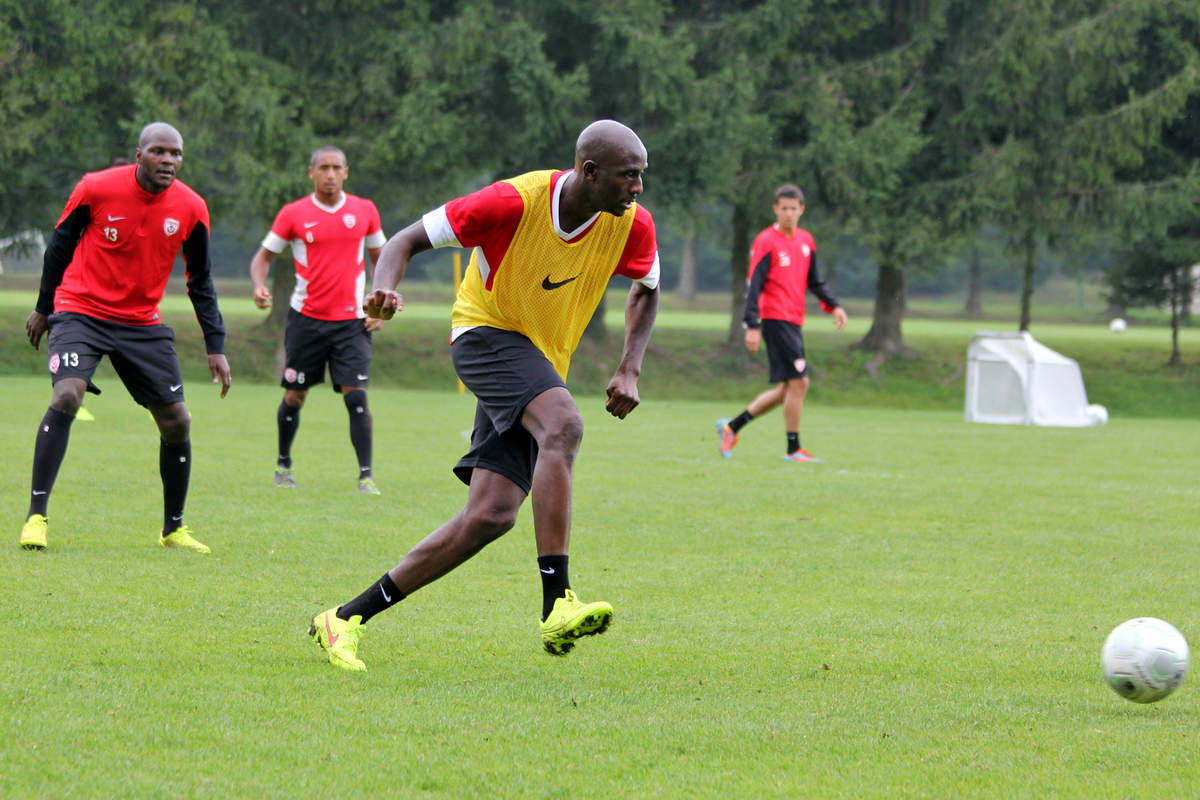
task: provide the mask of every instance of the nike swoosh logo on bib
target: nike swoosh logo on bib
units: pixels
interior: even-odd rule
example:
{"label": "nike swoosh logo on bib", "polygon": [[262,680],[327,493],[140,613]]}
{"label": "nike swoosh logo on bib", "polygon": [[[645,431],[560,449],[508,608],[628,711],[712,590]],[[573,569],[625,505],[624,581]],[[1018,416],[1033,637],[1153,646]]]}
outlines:
{"label": "nike swoosh logo on bib", "polygon": [[542,288],[546,290],[552,290],[565,285],[577,279],[579,276],[577,275],[562,281],[556,282],[551,282],[549,274],[542,280]]}

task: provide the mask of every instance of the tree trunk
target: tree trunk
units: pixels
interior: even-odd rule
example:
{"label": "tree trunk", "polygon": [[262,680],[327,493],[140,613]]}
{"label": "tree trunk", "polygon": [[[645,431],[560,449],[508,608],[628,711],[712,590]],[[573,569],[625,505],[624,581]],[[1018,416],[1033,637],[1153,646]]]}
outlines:
{"label": "tree trunk", "polygon": [[296,275],[293,260],[276,257],[271,266],[270,284],[273,301],[268,314],[262,324],[264,328],[276,332],[278,339],[275,354],[275,377],[281,377],[285,368],[286,354],[283,332],[286,323],[292,295],[296,284]]}
{"label": "tree trunk", "polygon": [[679,280],[677,288],[677,294],[681,301],[686,305],[694,299],[696,292],[696,272],[697,268],[696,255],[697,238],[694,229],[690,229],[684,234],[680,265]]}
{"label": "tree trunk", "polygon": [[854,347],[881,354],[907,352],[901,332],[901,321],[906,305],[903,269],[891,263],[882,263],[879,267],[872,325],[866,335]]}
{"label": "tree trunk", "polygon": [[741,203],[736,203],[733,210],[730,258],[731,278],[731,318],[729,330],[728,343],[732,345],[742,342],[744,338],[742,323],[744,311],[750,247],[749,218],[747,210]]}
{"label": "tree trunk", "polygon": [[1031,301],[1033,293],[1035,266],[1036,243],[1032,230],[1026,233],[1024,242],[1025,260],[1022,289],[1020,303],[1020,312],[1019,331],[1024,332],[1028,331],[1031,320]]}
{"label": "tree trunk", "polygon": [[971,247],[968,256],[968,280],[964,313],[968,318],[976,319],[982,316],[982,307],[981,303],[983,276],[982,261],[977,247]]}
{"label": "tree trunk", "polygon": [[293,261],[276,257],[271,266],[271,291],[273,299],[271,308],[268,315],[264,321],[264,326],[281,330],[285,327],[292,294],[296,284],[296,275]]}
{"label": "tree trunk", "polygon": [[1183,287],[1184,282],[1179,279],[1188,277],[1182,268],[1172,270],[1170,279],[1173,284],[1170,293],[1172,340],[1172,351],[1168,362],[1169,366],[1176,367],[1180,365],[1181,359],[1178,337],[1181,318]]}
{"label": "tree trunk", "polygon": [[1198,288],[1197,283],[1197,277],[1200,277],[1200,265],[1183,269],[1182,298],[1180,320],[1183,325],[1190,325],[1192,317],[1192,309]]}
{"label": "tree trunk", "polygon": [[1172,313],[1172,347],[1171,354],[1168,361],[1168,366],[1176,367],[1181,364],[1181,355],[1179,345],[1179,315],[1176,313]]}

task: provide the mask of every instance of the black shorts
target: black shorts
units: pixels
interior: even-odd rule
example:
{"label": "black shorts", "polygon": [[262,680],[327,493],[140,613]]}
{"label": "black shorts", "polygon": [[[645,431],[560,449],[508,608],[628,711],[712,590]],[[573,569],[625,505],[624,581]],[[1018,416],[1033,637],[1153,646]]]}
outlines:
{"label": "black shorts", "polygon": [[87,382],[88,391],[99,394],[100,390],[90,381],[102,357],[107,355],[116,372],[135,401],[143,406],[172,404],[184,401],[183,382],[174,342],[174,331],[166,324],[144,325],[128,325],[73,312],[58,312],[48,318],[49,369],[53,384],[64,378],[80,378]]}
{"label": "black shorts", "polygon": [[536,440],[519,422],[526,405],[535,397],[550,388],[566,386],[546,356],[525,336],[515,332],[479,326],[459,335],[451,346],[452,361],[458,376],[478,399],[470,451],[460,459],[452,470],[462,482],[469,485],[474,468],[480,467],[507,477],[529,494],[538,450]]}
{"label": "black shorts", "polygon": [[763,319],[761,325],[762,339],[767,349],[769,368],[769,382],[776,383],[806,376],[808,372],[801,326],[785,320]]}
{"label": "black shorts", "polygon": [[364,320],[360,318],[334,321],[314,319],[289,308],[285,332],[285,367],[281,382],[282,387],[297,391],[304,391],[325,381],[325,367],[328,363],[334,391],[340,391],[342,386],[368,386],[371,356],[371,333],[366,330]]}

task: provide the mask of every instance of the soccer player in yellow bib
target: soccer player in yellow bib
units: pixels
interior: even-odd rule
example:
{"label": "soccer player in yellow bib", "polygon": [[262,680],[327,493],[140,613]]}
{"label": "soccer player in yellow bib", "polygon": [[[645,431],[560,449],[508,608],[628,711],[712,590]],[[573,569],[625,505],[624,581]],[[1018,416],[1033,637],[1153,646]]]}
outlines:
{"label": "soccer player in yellow bib", "polygon": [[640,403],[637,382],[657,311],[660,268],[653,219],[638,202],[648,153],[635,131],[611,119],[589,124],[577,138],[574,170],[533,172],[498,182],[432,210],[391,238],[384,246],[364,308],[369,317],[387,319],[403,307],[396,289],[412,256],[436,246],[474,248],[452,312],[451,355],[460,380],[476,395],[477,407],[470,449],[453,470],[469,488],[466,506],[423,539],[395,566],[353,600],[314,616],[309,632],[336,667],[365,670],[356,648],[368,619],[460,565],[512,528],[526,496],[532,494],[534,530],[543,590],[541,641],[546,652],[565,656],[578,638],[604,632],[614,614],[608,602],[582,602],[569,585],[568,564],[573,466],[584,427],[578,408],[565,383],[570,357],[614,274],[633,279],[626,305],[626,329],[622,358],[606,390],[608,412],[622,420]]}

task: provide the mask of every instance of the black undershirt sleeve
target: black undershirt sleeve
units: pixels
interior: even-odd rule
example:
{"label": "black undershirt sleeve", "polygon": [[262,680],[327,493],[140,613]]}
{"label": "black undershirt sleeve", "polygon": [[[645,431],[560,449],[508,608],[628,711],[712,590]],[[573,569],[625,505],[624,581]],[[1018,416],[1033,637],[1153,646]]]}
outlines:
{"label": "black undershirt sleeve", "polygon": [[817,255],[814,251],[811,256],[807,281],[808,289],[830,310],[840,305],[827,283],[820,276],[817,265]]}
{"label": "black undershirt sleeve", "polygon": [[747,289],[743,319],[746,328],[757,329],[762,325],[759,316],[759,298],[766,281],[771,262],[771,254],[769,250],[758,263],[752,269],[752,278]]}
{"label": "black undershirt sleeve", "polygon": [[198,222],[182,246],[187,275],[187,291],[205,339],[206,352],[210,355],[224,353],[225,329],[222,316],[219,310],[215,288],[212,280],[208,230],[206,225]]}
{"label": "black undershirt sleeve", "polygon": [[39,294],[35,307],[36,312],[49,316],[53,311],[55,293],[72,258],[81,236],[91,219],[90,207],[86,205],[79,205],[54,229],[44,255],[43,268]]}

